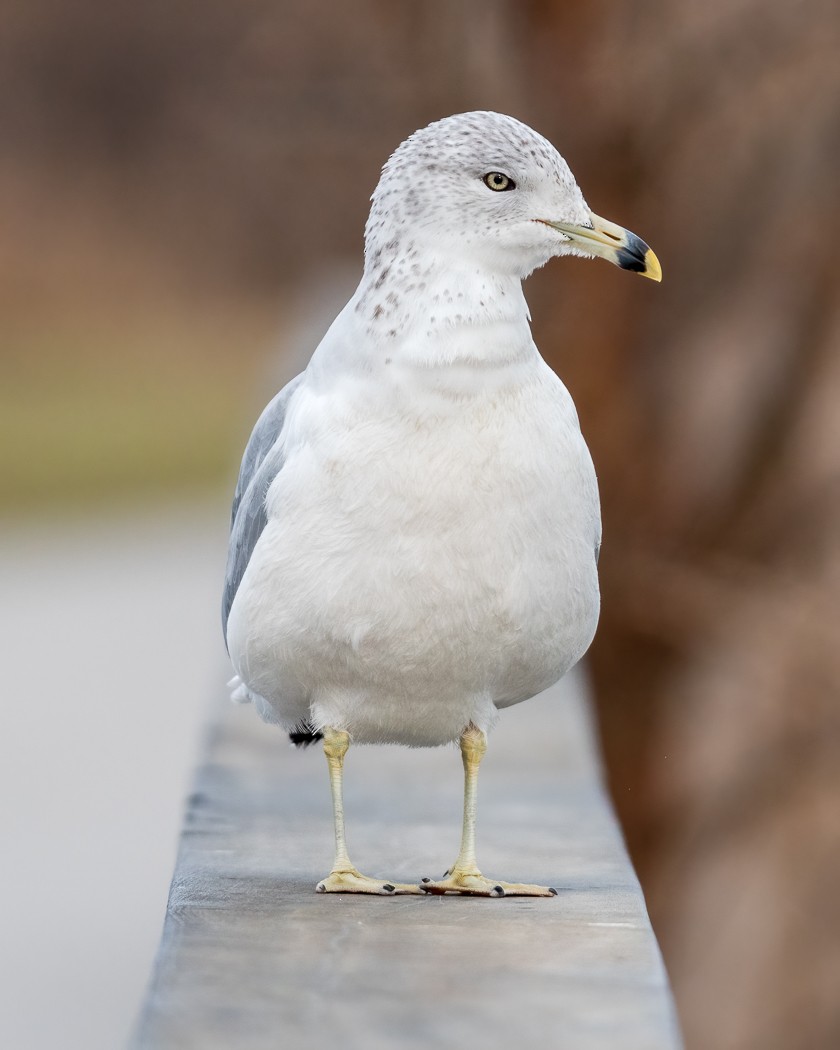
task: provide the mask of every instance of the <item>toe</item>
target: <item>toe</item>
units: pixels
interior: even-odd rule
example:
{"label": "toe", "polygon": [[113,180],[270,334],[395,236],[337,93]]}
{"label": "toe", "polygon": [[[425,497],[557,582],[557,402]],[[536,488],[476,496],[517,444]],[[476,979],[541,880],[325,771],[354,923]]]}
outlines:
{"label": "toe", "polygon": [[334,893],[345,894],[356,893],[386,896],[392,896],[406,894],[418,894],[420,891],[418,886],[407,884],[384,882],[380,879],[374,879],[364,875],[355,870],[349,871],[334,871],[314,887],[318,893]]}
{"label": "toe", "polygon": [[556,896],[556,890],[550,887],[527,884],[508,883],[491,880],[476,872],[460,872],[456,869],[449,877],[435,881],[424,878],[420,884],[419,889],[426,893],[435,894],[457,893],[458,894],[491,897],[526,896]]}

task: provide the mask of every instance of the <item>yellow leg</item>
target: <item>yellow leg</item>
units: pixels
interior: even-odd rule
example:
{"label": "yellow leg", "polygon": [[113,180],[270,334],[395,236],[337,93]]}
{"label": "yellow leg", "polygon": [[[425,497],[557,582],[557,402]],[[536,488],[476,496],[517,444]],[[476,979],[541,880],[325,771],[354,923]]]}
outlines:
{"label": "yellow leg", "polygon": [[434,894],[455,893],[496,897],[521,895],[528,896],[555,896],[557,891],[553,888],[534,885],[501,882],[484,877],[477,866],[475,855],[475,834],[478,770],[487,747],[486,734],[471,723],[461,736],[460,743],[465,776],[463,825],[460,852],[455,863],[442,880],[434,881],[425,878],[420,887],[423,891]]}
{"label": "yellow leg", "polygon": [[346,844],[343,801],[343,762],[350,743],[349,733],[327,727],[324,731],[324,749],[328,763],[333,806],[335,838],[335,857],[331,873],[315,887],[318,893],[363,893],[393,896],[397,894],[420,893],[418,886],[378,880],[362,875],[351,863]]}

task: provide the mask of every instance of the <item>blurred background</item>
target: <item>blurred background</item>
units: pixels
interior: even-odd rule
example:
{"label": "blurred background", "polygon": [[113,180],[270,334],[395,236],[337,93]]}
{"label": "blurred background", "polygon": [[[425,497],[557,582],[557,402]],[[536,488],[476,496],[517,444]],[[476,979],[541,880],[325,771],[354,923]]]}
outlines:
{"label": "blurred background", "polygon": [[[6,0],[0,7],[0,563],[6,692],[4,816],[20,834],[10,855],[5,989],[34,1024],[10,1046],[33,1046],[51,1011],[86,1026],[85,1048],[117,1046],[122,1033],[90,1017],[90,978],[66,960],[97,958],[96,992],[132,1014],[158,937],[181,800],[198,743],[201,706],[224,672],[217,609],[229,494],[254,415],[309,354],[361,272],[362,229],[380,164],[413,129],[446,114],[479,107],[510,112],[548,136],[567,158],[593,209],[642,235],[663,261],[661,287],[603,265],[555,261],[527,283],[536,342],[573,392],[599,474],[603,499],[602,623],[589,660],[609,784],[664,952],[689,1050],[840,1047],[840,261],[840,10],[834,0],[707,0],[702,4],[643,5],[590,0],[431,0],[424,4],[314,0],[150,0],[142,5],[100,0]],[[139,955],[119,931],[120,914],[152,877],[160,882]],[[114,902],[107,945],[61,918],[102,912],[102,900]],[[119,885],[96,888],[91,862],[100,850]],[[43,806],[70,832],[42,832],[34,821]],[[22,984],[26,951],[40,971],[38,989]],[[38,923],[18,914],[25,895],[38,902]]]}

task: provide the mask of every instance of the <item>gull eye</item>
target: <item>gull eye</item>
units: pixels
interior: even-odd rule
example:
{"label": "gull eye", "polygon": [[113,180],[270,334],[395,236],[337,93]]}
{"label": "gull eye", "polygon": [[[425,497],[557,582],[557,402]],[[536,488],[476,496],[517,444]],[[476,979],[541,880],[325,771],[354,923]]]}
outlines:
{"label": "gull eye", "polygon": [[500,172],[490,172],[483,177],[483,181],[486,186],[492,190],[497,191],[501,191],[512,190],[516,188],[515,182],[508,176]]}

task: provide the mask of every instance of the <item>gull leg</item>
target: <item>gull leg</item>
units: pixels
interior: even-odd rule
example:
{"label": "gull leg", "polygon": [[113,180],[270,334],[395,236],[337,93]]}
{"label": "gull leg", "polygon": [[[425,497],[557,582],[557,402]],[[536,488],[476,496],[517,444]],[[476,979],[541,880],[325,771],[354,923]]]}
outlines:
{"label": "gull leg", "polygon": [[331,873],[315,887],[318,893],[362,893],[392,896],[396,894],[416,894],[420,892],[417,886],[378,880],[362,875],[351,863],[346,845],[343,800],[343,762],[350,743],[349,733],[327,727],[324,731],[324,749],[328,763],[333,806],[335,838],[335,857]]}
{"label": "gull leg", "polygon": [[425,892],[434,894],[455,893],[495,897],[510,896],[555,896],[557,891],[552,888],[535,885],[500,882],[483,876],[477,866],[475,856],[475,834],[478,770],[487,747],[486,734],[471,723],[461,736],[460,743],[465,777],[463,826],[460,852],[456,861],[442,880],[435,881],[424,879],[419,888]]}

